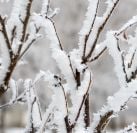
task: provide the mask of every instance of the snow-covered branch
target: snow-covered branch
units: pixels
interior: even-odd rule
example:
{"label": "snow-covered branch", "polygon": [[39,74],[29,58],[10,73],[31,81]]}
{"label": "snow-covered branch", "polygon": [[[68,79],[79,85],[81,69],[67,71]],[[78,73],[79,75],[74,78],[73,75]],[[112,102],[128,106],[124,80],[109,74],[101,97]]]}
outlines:
{"label": "snow-covered branch", "polygon": [[[95,19],[92,27],[90,32],[89,33],[87,37],[86,35],[86,41],[82,41],[85,42],[86,42],[85,49],[84,47],[85,55],[83,58],[83,62],[87,62],[88,60],[92,55],[96,47],[97,43],[97,42],[102,31],[108,20],[113,12],[113,11],[118,3],[119,1],[120,0],[116,0],[110,1],[108,0],[107,3],[107,7],[105,13],[100,17],[96,16],[97,14],[98,9],[97,11],[96,9]],[[99,0],[98,3],[96,6],[97,10],[98,8]],[[91,1],[90,0],[91,6],[93,1],[92,0]],[[91,22],[89,21],[88,20],[88,25],[90,25],[89,23]],[[86,28],[89,30],[91,29]],[[90,12],[90,10],[87,11]]]}
{"label": "snow-covered branch", "polygon": [[[112,31],[108,31],[106,35],[106,39],[98,44],[97,44],[101,33],[114,10],[120,0],[109,0],[103,1],[106,5],[106,9],[103,14],[99,17],[99,12],[101,4],[101,0],[89,0],[89,5],[87,11],[85,20],[79,34],[79,41],[77,49],[73,49],[67,53],[63,47],[63,45],[57,31],[56,25],[53,18],[58,12],[57,7],[52,11],[50,4],[50,0],[43,0],[41,10],[39,13],[32,12],[33,0],[14,0],[13,8],[10,17],[4,17],[0,15],[0,49],[1,53],[0,80],[0,97],[9,87],[12,92],[12,99],[6,104],[0,106],[0,109],[11,106],[16,103],[23,102],[28,105],[28,122],[26,128],[26,132],[33,133],[44,133],[56,131],[60,133],[99,133],[103,132],[112,118],[116,117],[118,113],[126,108],[128,101],[137,95],[136,81],[137,71],[137,48],[136,44],[137,40],[137,29],[135,30],[135,34],[130,36],[126,34],[126,30],[137,23],[137,16],[135,16],[125,24],[118,30]],[[18,62],[30,48],[34,42],[38,40],[41,36],[41,34],[45,34],[50,43],[50,47],[51,55],[55,62],[56,67],[60,70],[57,74],[52,73],[50,70],[46,72],[42,71],[33,79],[28,79],[24,81],[24,89],[19,95],[18,92],[19,88],[16,81],[12,79],[12,75]],[[114,62],[114,67],[116,75],[117,76],[120,88],[112,97],[108,97],[106,105],[104,105],[102,109],[95,114],[91,124],[90,99],[93,81],[96,80],[96,75],[93,75],[89,67],[88,63],[91,63],[99,58],[107,50]],[[36,91],[36,84],[40,83],[39,80],[48,83],[48,88],[52,90],[53,94],[51,97],[51,101],[46,110],[44,110],[44,114],[41,113],[41,109]],[[136,132],[136,125],[132,125],[120,132]],[[121,41],[128,44],[129,49],[121,49]],[[40,32],[41,30],[45,32]]]}

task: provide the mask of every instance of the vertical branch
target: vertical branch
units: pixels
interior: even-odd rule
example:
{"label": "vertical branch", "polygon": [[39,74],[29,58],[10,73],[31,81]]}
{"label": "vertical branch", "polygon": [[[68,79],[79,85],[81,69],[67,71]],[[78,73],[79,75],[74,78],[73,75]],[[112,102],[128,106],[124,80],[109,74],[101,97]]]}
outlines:
{"label": "vertical branch", "polygon": [[85,100],[85,104],[84,102],[85,108],[85,117],[84,115],[85,126],[86,128],[90,126],[90,108],[89,103],[90,105],[89,99],[90,101],[89,96],[89,94],[87,94],[87,98]]}
{"label": "vertical branch", "polygon": [[80,75],[80,73],[76,68],[76,77],[75,77],[77,85],[77,89],[81,84]]}
{"label": "vertical branch", "polygon": [[[75,121],[72,125],[73,129],[77,123],[79,117],[83,106],[85,102],[86,101],[87,103],[86,98],[87,100],[87,98],[89,94],[89,90],[91,86],[91,80],[92,82],[91,77],[91,72],[90,74],[88,87],[83,97],[79,108],[77,114],[75,118]],[[85,124],[87,125],[88,123]],[[87,118],[86,121],[87,122]],[[87,109],[87,108],[86,107],[86,109]]]}
{"label": "vertical branch", "polygon": [[37,97],[34,91],[34,87],[32,81],[30,80],[26,80],[24,85],[26,90],[27,90],[27,95],[26,95],[28,107],[28,114],[29,120],[28,118],[27,132],[32,133],[36,133],[39,128],[40,125],[38,124],[41,124],[41,119],[42,121],[41,115],[40,108],[39,106]]}
{"label": "vertical branch", "polygon": [[86,50],[87,42],[91,33],[93,29],[94,24],[96,19],[99,6],[99,4],[100,0],[98,0],[97,3],[94,16],[93,21],[91,25],[91,29],[90,27],[89,33],[86,34],[84,38],[84,43],[83,54],[82,59],[84,60],[86,54]]}
{"label": "vertical branch", "polygon": [[117,44],[117,51],[120,53],[122,62],[123,71],[125,75],[125,78],[126,82],[129,82],[126,70],[125,62],[124,53],[121,53],[121,50],[119,44],[119,40],[116,36]]}
{"label": "vertical branch", "polygon": [[47,17],[50,6],[50,0],[43,0],[42,8],[41,13],[43,15]]}

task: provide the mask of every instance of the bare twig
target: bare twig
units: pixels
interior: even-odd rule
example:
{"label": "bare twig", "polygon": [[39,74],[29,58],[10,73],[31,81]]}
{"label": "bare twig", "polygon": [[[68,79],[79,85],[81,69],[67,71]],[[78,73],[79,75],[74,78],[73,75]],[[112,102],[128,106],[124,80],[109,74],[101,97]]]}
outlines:
{"label": "bare twig", "polygon": [[88,96],[90,87],[91,87],[91,80],[92,82],[91,77],[91,72],[90,75],[89,83],[86,93],[84,95],[79,108],[78,112],[76,116],[75,121],[72,125],[73,127],[74,128],[77,122],[81,112],[83,106],[85,101]]}
{"label": "bare twig", "polygon": [[54,28],[56,36],[58,40],[60,49],[63,50],[63,49],[60,38],[59,37],[57,32],[56,27],[52,19],[50,18],[46,18],[48,19],[48,21],[49,19],[52,24]]}

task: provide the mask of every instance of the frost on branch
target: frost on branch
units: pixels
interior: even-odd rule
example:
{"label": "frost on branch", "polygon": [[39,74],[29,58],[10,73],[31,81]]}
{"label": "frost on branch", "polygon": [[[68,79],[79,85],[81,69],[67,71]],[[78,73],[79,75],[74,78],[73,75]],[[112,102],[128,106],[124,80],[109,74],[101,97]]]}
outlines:
{"label": "frost on branch", "polygon": [[31,80],[27,79],[29,80],[26,80],[24,85],[25,87],[27,92],[26,93],[27,100],[28,106],[28,123],[27,127],[26,132],[31,132],[29,133],[37,132],[38,129],[41,123],[42,118],[41,113],[39,102],[37,97],[35,93],[34,87]]}
{"label": "frost on branch", "polygon": [[88,10],[86,14],[86,18],[83,24],[83,26],[79,34],[80,34],[79,42],[79,46],[81,51],[79,52],[83,52],[80,54],[84,54],[82,53],[87,51],[84,50],[86,50],[85,47],[86,43],[85,45],[85,41],[87,41],[89,35],[92,29],[95,22],[96,17],[97,13],[98,3],[99,5],[99,0],[96,0],[92,1],[94,0],[89,0],[89,5],[87,10]]}
{"label": "frost on branch", "polygon": [[112,57],[114,61],[115,67],[115,71],[117,76],[119,80],[120,87],[126,86],[126,75],[124,70],[123,69],[123,56],[124,52],[119,50],[119,46],[118,42],[119,43],[113,32],[109,32],[108,31],[107,36],[106,42],[109,53]]}
{"label": "frost on branch", "polygon": [[7,73],[10,62],[10,57],[9,53],[8,48],[4,40],[3,34],[1,32],[0,35],[0,40],[1,40],[0,44],[1,58],[0,73],[1,77],[0,75],[0,84],[2,84],[6,74]]}
{"label": "frost on branch", "polygon": [[94,114],[94,118],[93,120],[92,127],[93,131],[97,132],[101,131],[105,130],[104,129],[112,118],[117,116],[117,114],[121,111],[125,110],[127,108],[126,106],[129,100],[131,100],[134,96],[135,98],[137,94],[136,93],[137,89],[136,88],[137,81],[136,80],[132,81],[132,82],[128,84],[128,87],[124,87],[120,89],[117,93],[114,94],[114,96],[108,97],[107,104],[106,106],[102,107],[102,108],[98,113]]}
{"label": "frost on branch", "polygon": [[[13,9],[9,18],[8,17],[0,16],[0,49],[1,53],[0,80],[0,97],[9,88],[12,90],[13,94],[10,102],[6,105],[0,106],[0,109],[16,103],[22,102],[28,105],[28,121],[26,129],[26,132],[33,133],[45,133],[49,132],[68,133],[100,133],[104,132],[110,120],[118,115],[119,112],[127,109],[127,102],[136,96],[137,91],[136,87],[137,63],[136,61],[137,57],[136,50],[137,32],[135,29],[135,34],[131,36],[126,34],[127,29],[136,24],[137,20],[136,15],[118,30],[107,32],[106,39],[102,42],[98,43],[99,37],[112,13],[116,6],[120,0],[107,0],[103,1],[106,6],[105,11],[99,16],[98,14],[101,7],[100,0],[89,0],[89,5],[87,11],[85,20],[79,34],[79,39],[78,48],[74,49],[67,53],[64,49],[53,18],[58,12],[58,8],[52,9],[50,6],[50,0],[43,0],[41,10],[39,13],[32,12],[33,0],[14,0]],[[14,70],[18,63],[36,40],[42,36],[41,28],[44,33],[50,42],[50,49],[52,58],[55,60],[55,65],[60,71],[56,74],[49,71],[42,71],[33,79],[26,79],[24,85],[24,89],[20,95],[18,93],[18,88],[16,85],[17,82],[11,79]],[[108,51],[110,56],[113,58],[115,72],[117,76],[120,87],[118,91],[112,96],[108,98],[106,105],[103,106],[101,110],[94,114],[93,122],[91,121],[90,100],[90,93],[92,93],[92,84],[96,79],[96,75],[93,75],[89,67],[89,64],[98,59],[105,51]],[[41,110],[37,94],[36,93],[36,84],[40,83],[39,80],[48,83],[48,89],[52,90],[53,94],[51,97],[51,101],[47,109],[44,110],[44,114],[41,114]],[[122,49],[120,45],[121,41],[128,45],[130,49]],[[135,129],[133,124],[130,128]],[[47,88],[46,84],[42,89]]]}
{"label": "frost on branch", "polygon": [[[106,10],[102,15],[101,17],[98,17],[98,12],[99,8],[100,0],[96,0],[93,2],[93,0],[90,0],[89,3],[89,7],[87,12],[87,17],[85,22],[88,23],[88,27],[83,26],[84,29],[87,29],[81,34],[85,37],[81,37],[80,35],[80,44],[79,42],[80,47],[83,47],[83,54],[82,59],[83,57],[83,62],[87,62],[92,55],[96,47],[97,42],[99,38],[100,34],[102,31],[107,22],[116,6],[118,4],[119,0],[107,1],[107,6]],[[89,18],[92,18],[88,16],[90,13],[92,17],[93,18],[91,22]],[[91,13],[92,10],[91,9],[95,10]],[[92,6],[92,2],[93,4],[94,2],[93,7]],[[92,16],[93,15],[95,16]]]}
{"label": "frost on branch", "polygon": [[[136,39],[135,38],[137,37],[131,37],[125,41],[128,42],[126,43],[132,42],[132,44],[130,44],[130,49],[129,47],[130,52],[122,51],[120,47],[120,41],[119,41],[121,38],[118,36],[121,34],[128,28],[136,22],[136,17],[132,17],[134,18],[132,19],[119,30],[118,31],[108,32],[107,35],[105,42],[109,52],[112,57],[114,61],[115,67],[115,71],[117,76],[119,80],[120,88],[120,90],[111,97],[108,97],[107,105],[102,108],[97,114],[94,114],[94,120],[93,118],[92,128],[93,132],[98,132],[103,131],[111,119],[117,114],[125,109],[126,109],[127,102],[133,98],[134,97],[136,97],[136,91],[137,93],[136,84],[137,84],[136,80],[134,80],[136,76],[136,69],[133,69],[133,72],[129,71],[133,64],[132,63],[136,63],[133,65],[137,66],[136,62],[132,61],[134,60],[134,57],[131,58],[131,57],[127,59],[131,54],[133,57],[136,52],[137,51],[133,50],[135,43],[129,40],[132,38]],[[131,63],[129,68],[128,65],[127,61]],[[124,39],[120,40],[122,41]]]}

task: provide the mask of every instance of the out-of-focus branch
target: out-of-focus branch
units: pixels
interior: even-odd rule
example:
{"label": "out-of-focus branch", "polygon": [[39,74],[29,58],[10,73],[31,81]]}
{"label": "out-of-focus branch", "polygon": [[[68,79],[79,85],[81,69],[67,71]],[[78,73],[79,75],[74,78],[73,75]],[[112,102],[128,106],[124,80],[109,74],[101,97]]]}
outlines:
{"label": "out-of-focus branch", "polygon": [[118,133],[137,133],[137,125],[134,123],[132,124],[127,127],[126,127],[122,130],[115,132]]}

